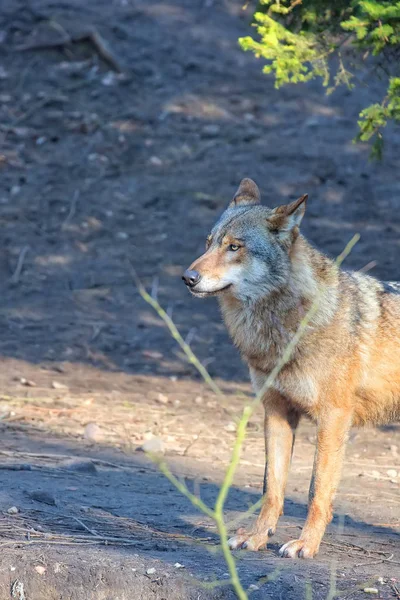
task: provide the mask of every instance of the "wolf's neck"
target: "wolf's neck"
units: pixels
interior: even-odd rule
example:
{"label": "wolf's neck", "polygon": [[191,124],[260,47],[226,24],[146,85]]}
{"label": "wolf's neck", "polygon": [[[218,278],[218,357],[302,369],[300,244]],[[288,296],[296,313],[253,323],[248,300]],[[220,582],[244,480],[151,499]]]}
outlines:
{"label": "wolf's neck", "polygon": [[279,289],[253,302],[243,302],[228,294],[221,295],[220,304],[225,323],[234,342],[245,357],[264,356],[267,352],[271,358],[280,356],[316,299],[319,304],[310,323],[314,328],[328,325],[336,312],[338,269],[332,261],[310,246],[304,238],[299,236],[291,250],[291,269],[286,284]]}

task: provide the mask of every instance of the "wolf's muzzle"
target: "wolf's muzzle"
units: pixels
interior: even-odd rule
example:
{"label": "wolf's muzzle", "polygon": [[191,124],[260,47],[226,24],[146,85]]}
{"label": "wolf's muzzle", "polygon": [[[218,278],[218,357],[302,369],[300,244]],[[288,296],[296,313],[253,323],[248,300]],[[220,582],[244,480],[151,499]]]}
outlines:
{"label": "wolf's muzzle", "polygon": [[182,277],[183,280],[188,287],[192,288],[200,281],[201,277],[201,276],[197,271],[188,269],[184,273]]}

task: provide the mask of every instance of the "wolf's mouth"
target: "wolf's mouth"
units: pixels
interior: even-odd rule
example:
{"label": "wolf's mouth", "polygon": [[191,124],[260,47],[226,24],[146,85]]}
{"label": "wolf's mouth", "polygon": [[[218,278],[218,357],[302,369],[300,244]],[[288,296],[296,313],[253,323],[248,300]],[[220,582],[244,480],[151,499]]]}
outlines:
{"label": "wolf's mouth", "polygon": [[210,292],[197,290],[196,289],[195,287],[190,288],[192,287],[187,286],[190,292],[194,295],[200,297],[214,296],[230,288],[232,284],[227,284],[227,285],[219,289]]}

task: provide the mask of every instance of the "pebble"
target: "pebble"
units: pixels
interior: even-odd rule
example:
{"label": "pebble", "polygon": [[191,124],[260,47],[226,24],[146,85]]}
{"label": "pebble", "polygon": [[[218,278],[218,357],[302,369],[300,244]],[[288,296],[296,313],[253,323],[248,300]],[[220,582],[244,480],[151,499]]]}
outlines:
{"label": "pebble", "polygon": [[13,514],[11,515],[17,514],[19,513],[19,509],[15,506],[13,506],[11,507],[7,510],[8,515],[9,514]]}
{"label": "pebble", "polygon": [[28,497],[35,501],[39,502],[53,506],[56,506],[56,502],[54,496],[50,493],[46,491],[42,490],[35,490],[31,492],[27,492]]}
{"label": "pebble", "polygon": [[165,453],[165,449],[163,441],[159,438],[155,436],[145,441],[141,447],[142,452],[157,454],[163,454]]}
{"label": "pebble", "polygon": [[95,465],[91,460],[75,459],[68,459],[60,464],[61,467],[65,469],[70,471],[81,472],[91,474],[97,474],[97,469]]}
{"label": "pebble", "polygon": [[379,594],[379,590],[377,588],[371,587],[367,587],[363,589],[364,592],[368,594]]}
{"label": "pebble", "polygon": [[387,475],[391,478],[396,478],[398,475],[397,471],[393,469],[389,469],[388,471],[387,469]]}
{"label": "pebble", "polygon": [[159,393],[157,399],[157,401],[161,404],[167,404],[169,400],[168,401],[168,396],[165,395],[161,393]]}
{"label": "pebble", "polygon": [[146,574],[150,575],[155,573],[156,571],[157,570],[153,567],[154,568],[150,568],[146,570]]}
{"label": "pebble", "polygon": [[84,438],[90,441],[98,441],[102,436],[101,430],[99,426],[94,423],[90,423],[85,427],[84,432]]}
{"label": "pebble", "polygon": [[232,432],[236,432],[236,424],[234,422],[230,422],[224,427],[225,431]]}
{"label": "pebble", "polygon": [[36,383],[34,381],[26,379],[27,378],[21,377],[20,379],[20,383],[28,387],[35,387],[36,385]]}
{"label": "pebble", "polygon": [[182,563],[176,562],[174,565],[174,567],[178,569],[180,568],[184,568],[184,565],[180,564]]}
{"label": "pebble", "polygon": [[117,239],[125,241],[126,240],[130,237],[129,236],[126,232],[124,232],[121,231],[116,233],[116,237]]}
{"label": "pebble", "polygon": [[161,359],[163,356],[164,355],[160,352],[151,350],[143,350],[142,354],[147,358],[157,359]]}
{"label": "pebble", "polygon": [[32,129],[31,129],[27,127],[15,127],[13,130],[14,134],[18,137],[23,139],[29,137],[31,134],[32,136]]}
{"label": "pebble", "polygon": [[208,124],[210,125],[205,125],[202,129],[203,138],[204,137],[215,137],[215,136],[219,135],[221,129],[219,125],[215,124]]}
{"label": "pebble", "polygon": [[57,381],[53,381],[52,384],[51,383],[53,389],[68,389],[68,386],[64,384]]}
{"label": "pebble", "polygon": [[35,571],[39,574],[42,575],[46,572],[46,568],[40,565],[39,565],[35,567]]}
{"label": "pebble", "polygon": [[104,75],[101,80],[101,83],[105,86],[114,86],[117,81],[117,79],[114,73],[110,71]]}
{"label": "pebble", "polygon": [[163,165],[163,161],[158,157],[157,156],[153,156],[149,159],[149,163],[154,166],[161,166]]}
{"label": "pebble", "polygon": [[256,584],[251,584],[248,589],[250,590],[248,591],[254,591],[259,590],[259,586],[255,585]]}

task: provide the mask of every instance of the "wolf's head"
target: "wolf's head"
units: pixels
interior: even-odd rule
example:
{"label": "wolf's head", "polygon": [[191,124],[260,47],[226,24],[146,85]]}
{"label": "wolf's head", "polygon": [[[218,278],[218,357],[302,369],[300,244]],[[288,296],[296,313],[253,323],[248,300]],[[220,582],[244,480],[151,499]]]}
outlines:
{"label": "wolf's head", "polygon": [[190,290],[195,295],[201,297],[229,292],[242,301],[258,299],[285,285],[290,273],[290,251],[299,233],[299,226],[305,211],[307,194],[290,204],[271,209],[260,204],[260,192],[255,182],[250,179],[243,179],[233,199],[212,230],[206,241],[206,252],[191,264],[184,274],[183,279]]}

